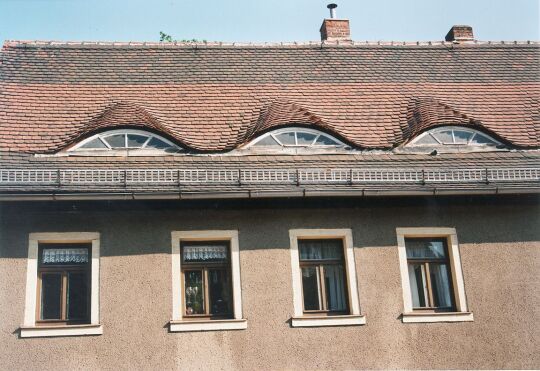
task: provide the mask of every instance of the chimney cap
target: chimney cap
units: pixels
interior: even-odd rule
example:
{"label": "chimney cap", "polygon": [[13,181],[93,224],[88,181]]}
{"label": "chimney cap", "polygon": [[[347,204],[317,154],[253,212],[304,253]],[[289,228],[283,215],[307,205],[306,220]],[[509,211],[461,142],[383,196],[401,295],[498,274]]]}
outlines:
{"label": "chimney cap", "polygon": [[328,10],[329,9],[333,9],[337,8],[337,4],[333,3],[331,3],[327,5]]}

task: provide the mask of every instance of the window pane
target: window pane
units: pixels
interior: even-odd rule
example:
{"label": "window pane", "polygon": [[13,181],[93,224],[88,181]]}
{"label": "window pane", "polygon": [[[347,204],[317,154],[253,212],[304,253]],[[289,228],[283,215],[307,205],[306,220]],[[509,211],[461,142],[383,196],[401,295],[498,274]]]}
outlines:
{"label": "window pane", "polygon": [[492,140],[486,136],[481,134],[477,133],[474,137],[471,142],[471,144],[487,144],[496,145],[496,143]]}
{"label": "window pane", "polygon": [[80,265],[88,263],[88,248],[71,248],[67,247],[63,248],[54,248],[43,248],[42,253],[42,257],[41,264],[46,266],[47,265]]}
{"label": "window pane", "polygon": [[62,278],[61,273],[42,273],[41,278],[41,310],[40,317],[42,320],[61,319],[61,300]]}
{"label": "window pane", "polygon": [[229,279],[227,270],[223,269],[209,269],[208,274],[209,283],[210,314],[228,314],[232,312],[230,309],[231,296]]}
{"label": "window pane", "polygon": [[297,132],[297,141],[298,145],[308,145],[312,144],[316,136],[316,135],[310,133],[302,132]]}
{"label": "window pane", "polygon": [[304,310],[320,310],[321,308],[320,301],[321,303],[321,297],[319,289],[319,270],[315,267],[302,267],[302,280],[303,288]]}
{"label": "window pane", "polygon": [[163,149],[170,148],[171,148],[171,145],[161,140],[154,137],[148,142],[148,143],[145,148]]}
{"label": "window pane", "polygon": [[147,136],[132,134],[128,134],[128,147],[133,148],[141,148],[148,138]]}
{"label": "window pane", "polygon": [[256,143],[255,146],[282,146],[270,135],[269,135]]}
{"label": "window pane", "polygon": [[407,258],[438,258],[443,259],[446,257],[445,248],[445,244],[443,240],[436,240],[421,238],[416,239],[406,239],[406,246]]}
{"label": "window pane", "polygon": [[80,320],[87,319],[88,299],[88,287],[87,272],[68,272],[67,293],[67,318],[71,320]]}
{"label": "window pane", "polygon": [[125,148],[125,134],[114,134],[116,135],[112,135],[105,138],[103,139],[113,148]]}
{"label": "window pane", "polygon": [[469,140],[472,135],[472,133],[470,132],[458,130],[454,130],[454,136],[456,145],[457,144],[467,144]]}
{"label": "window pane", "polygon": [[342,264],[338,265],[325,265],[324,269],[326,292],[326,299],[327,309],[333,311],[342,311],[347,310],[345,286],[345,273]]}
{"label": "window pane", "polygon": [[79,148],[92,149],[105,149],[109,148],[98,138],[96,138],[88,142]]}
{"label": "window pane", "polygon": [[299,240],[300,260],[338,260],[342,259],[343,255],[343,248],[341,240]]}
{"label": "window pane", "polygon": [[451,130],[447,130],[445,131],[437,132],[432,134],[442,143],[445,144],[452,144],[454,143]]}
{"label": "window pane", "polygon": [[452,305],[451,295],[450,288],[450,280],[448,268],[446,264],[438,264],[430,263],[430,276],[433,293],[434,307],[451,307]]}
{"label": "window pane", "polygon": [[286,132],[288,133],[283,133],[279,134],[276,136],[279,141],[284,145],[295,145],[295,133],[293,132]]}
{"label": "window pane", "polygon": [[338,145],[338,143],[332,139],[324,135],[320,135],[316,142],[315,141],[315,145]]}
{"label": "window pane", "polygon": [[428,302],[427,293],[427,286],[426,282],[424,264],[409,264],[408,266],[410,287],[413,307],[415,308],[426,307]]}
{"label": "window pane", "polygon": [[188,271],[184,272],[185,282],[185,295],[186,315],[197,314],[205,314],[204,301],[203,274],[202,269],[197,271]]}
{"label": "window pane", "polygon": [[228,259],[228,250],[227,245],[184,245],[183,248],[183,258],[184,262],[188,263],[195,262],[226,262]]}
{"label": "window pane", "polygon": [[440,143],[435,140],[431,134],[426,134],[413,144],[420,145],[437,145]]}

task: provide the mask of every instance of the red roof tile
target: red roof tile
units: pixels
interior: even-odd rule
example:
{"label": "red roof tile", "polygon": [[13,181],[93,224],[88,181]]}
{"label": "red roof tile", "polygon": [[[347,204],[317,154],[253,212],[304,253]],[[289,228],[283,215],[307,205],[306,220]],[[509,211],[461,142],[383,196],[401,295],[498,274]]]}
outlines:
{"label": "red roof tile", "polygon": [[392,148],[426,128],[446,123],[472,125],[483,128],[517,147],[536,148],[540,146],[540,47],[535,44],[355,45],[344,45],[236,46],[147,44],[121,45],[21,43],[9,42],[4,45],[0,73],[0,147],[6,150],[26,152],[55,152],[97,130],[121,126],[147,126],[190,148],[203,151],[220,151],[232,149],[271,128],[293,123],[304,124],[328,131],[361,148]]}

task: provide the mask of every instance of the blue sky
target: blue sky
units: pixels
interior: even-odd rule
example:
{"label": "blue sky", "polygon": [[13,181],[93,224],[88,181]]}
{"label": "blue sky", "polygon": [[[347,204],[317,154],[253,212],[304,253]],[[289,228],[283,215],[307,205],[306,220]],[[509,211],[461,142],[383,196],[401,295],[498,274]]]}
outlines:
{"label": "blue sky", "polygon": [[[159,41],[159,31],[163,31],[178,39],[195,39],[214,41],[307,41],[319,39],[319,28],[323,18],[329,14],[326,5],[331,1],[311,0],[137,0],[0,0],[0,43],[7,39],[135,41]],[[353,40],[390,40],[409,41],[442,40],[452,24],[467,24],[473,26],[476,38],[480,40],[540,40],[540,0],[338,0],[337,18],[350,18]]]}

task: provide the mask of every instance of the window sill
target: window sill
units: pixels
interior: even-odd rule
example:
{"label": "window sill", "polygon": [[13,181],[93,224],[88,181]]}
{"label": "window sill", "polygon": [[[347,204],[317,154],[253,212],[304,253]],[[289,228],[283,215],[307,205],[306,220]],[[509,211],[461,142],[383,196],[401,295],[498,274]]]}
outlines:
{"label": "window sill", "polygon": [[473,314],[472,312],[442,312],[438,313],[402,313],[402,323],[419,323],[442,322],[470,322],[474,321]]}
{"label": "window sill", "polygon": [[43,326],[21,327],[20,330],[20,334],[21,338],[40,337],[74,336],[95,335],[103,335],[103,330],[102,325],[98,324],[87,324],[83,325],[66,325],[52,326],[54,325]]}
{"label": "window sill", "polygon": [[170,328],[170,332],[181,332],[204,331],[236,330],[242,330],[247,329],[247,319],[226,319],[224,320],[171,320],[169,324]]}
{"label": "window sill", "polygon": [[313,327],[336,326],[351,326],[366,325],[366,317],[363,315],[341,315],[339,316],[314,316],[292,317],[291,320],[291,327]]}

